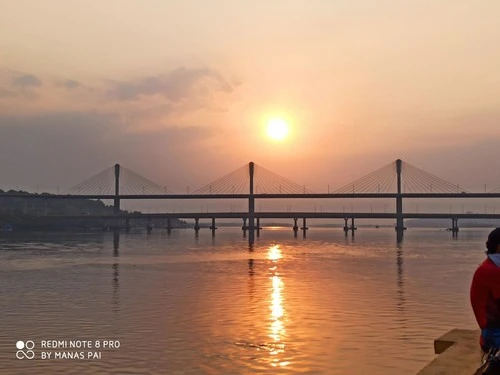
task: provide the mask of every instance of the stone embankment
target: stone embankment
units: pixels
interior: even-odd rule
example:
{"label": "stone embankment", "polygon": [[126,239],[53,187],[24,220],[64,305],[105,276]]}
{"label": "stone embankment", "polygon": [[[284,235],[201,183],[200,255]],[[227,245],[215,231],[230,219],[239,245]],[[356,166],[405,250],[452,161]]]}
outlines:
{"label": "stone embankment", "polygon": [[477,371],[481,364],[482,352],[479,346],[479,330],[469,330],[455,329],[450,331],[434,341],[434,351],[438,356],[416,375],[475,375],[481,373]]}

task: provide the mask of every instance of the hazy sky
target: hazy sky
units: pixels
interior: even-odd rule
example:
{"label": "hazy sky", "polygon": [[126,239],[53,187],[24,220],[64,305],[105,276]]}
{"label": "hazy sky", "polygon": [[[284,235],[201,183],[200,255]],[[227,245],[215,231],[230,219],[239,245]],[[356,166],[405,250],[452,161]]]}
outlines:
{"label": "hazy sky", "polygon": [[[0,0],[0,189],[15,186],[53,191],[56,186],[69,187],[117,162],[175,191],[184,191],[185,186],[199,187],[241,166],[251,160],[315,191],[326,191],[328,184],[337,188],[398,158],[473,190],[500,186],[500,2],[496,0],[444,0],[434,1],[412,0],[187,0],[179,1],[157,0],[85,0]],[[292,126],[291,136],[282,143],[273,142],[264,135],[265,118],[282,115]]]}

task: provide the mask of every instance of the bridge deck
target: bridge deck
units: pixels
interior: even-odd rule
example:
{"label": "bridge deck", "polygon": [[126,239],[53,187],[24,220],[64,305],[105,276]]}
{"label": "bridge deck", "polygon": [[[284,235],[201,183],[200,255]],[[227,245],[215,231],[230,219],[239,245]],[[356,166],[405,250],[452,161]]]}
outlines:
{"label": "bridge deck", "polygon": [[[132,214],[108,215],[88,215],[58,216],[41,216],[47,218],[75,219],[78,218],[86,219],[110,218],[174,218],[185,219],[190,218],[241,219],[250,217],[248,212],[207,212],[175,213],[154,213]],[[318,219],[342,219],[346,218],[365,219],[397,219],[397,213],[375,213],[371,212],[359,213],[325,212],[256,212],[253,218],[266,219],[295,218]],[[467,218],[482,219],[500,219],[500,214],[480,214],[482,213],[470,214],[438,213],[403,213],[403,219],[463,219]]]}

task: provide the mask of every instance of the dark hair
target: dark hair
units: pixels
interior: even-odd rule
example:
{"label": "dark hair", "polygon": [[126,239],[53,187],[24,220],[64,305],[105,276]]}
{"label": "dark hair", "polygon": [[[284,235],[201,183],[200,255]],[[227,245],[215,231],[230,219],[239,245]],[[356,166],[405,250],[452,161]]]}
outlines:
{"label": "dark hair", "polygon": [[500,228],[495,229],[489,233],[487,243],[486,241],[487,253],[490,254],[496,253],[498,245],[500,245]]}
{"label": "dark hair", "polygon": [[494,246],[487,241],[486,244],[487,249],[486,253],[489,254],[497,253],[496,252],[496,246]]}

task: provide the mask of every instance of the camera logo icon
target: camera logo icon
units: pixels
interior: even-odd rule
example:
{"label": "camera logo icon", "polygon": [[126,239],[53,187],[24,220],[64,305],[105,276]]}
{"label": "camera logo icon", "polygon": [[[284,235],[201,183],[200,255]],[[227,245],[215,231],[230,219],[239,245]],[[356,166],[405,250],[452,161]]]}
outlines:
{"label": "camera logo icon", "polygon": [[16,353],[16,358],[19,359],[30,359],[28,360],[34,359],[35,355],[34,349],[35,345],[34,341],[30,340],[29,340],[25,342],[23,341],[19,341],[16,343],[16,347],[18,350]]}

